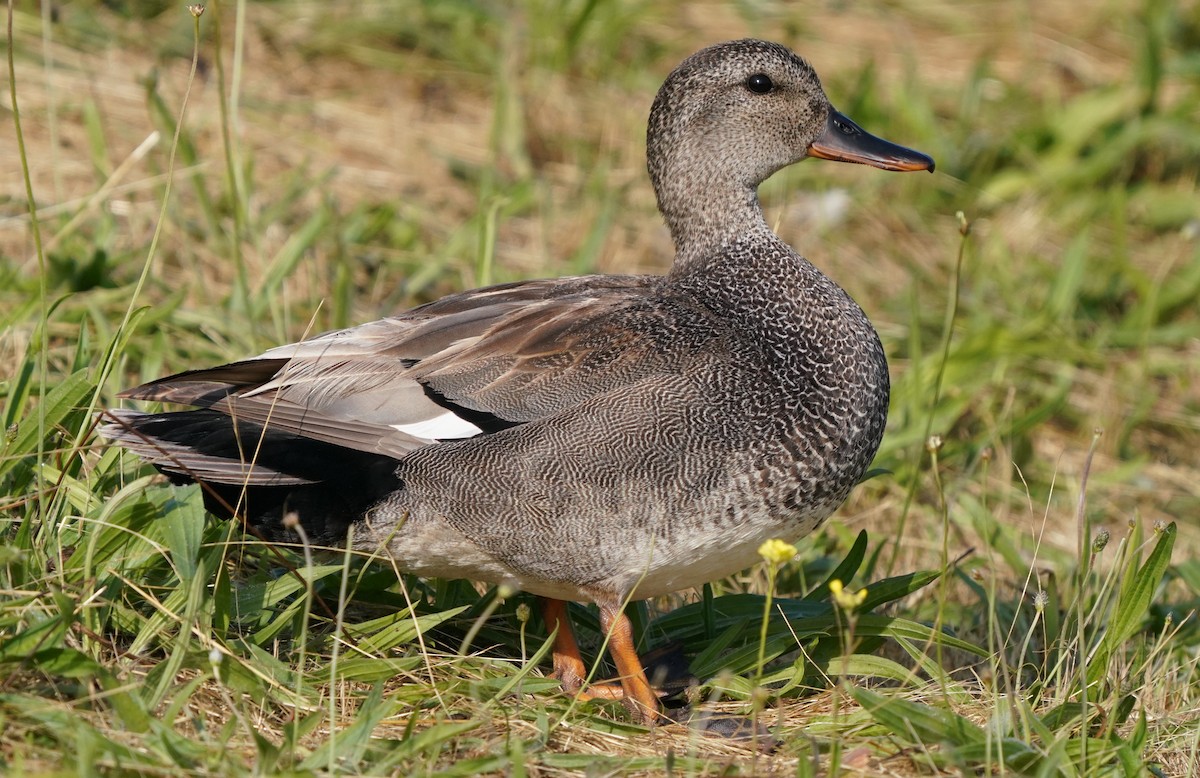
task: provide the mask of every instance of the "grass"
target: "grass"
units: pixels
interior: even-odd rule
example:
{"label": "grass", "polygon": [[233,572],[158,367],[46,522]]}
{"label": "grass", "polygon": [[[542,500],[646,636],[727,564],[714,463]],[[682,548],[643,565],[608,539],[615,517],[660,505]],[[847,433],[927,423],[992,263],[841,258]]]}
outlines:
{"label": "grass", "polygon": [[[638,2],[321,4],[281,1],[210,7],[201,20],[197,75],[189,79],[193,18],[169,3],[16,4],[9,53],[25,148],[0,143],[3,170],[29,168],[37,219],[18,175],[0,179],[0,766],[9,774],[777,774],[1189,775],[1200,769],[1198,509],[1200,505],[1200,197],[1197,193],[1200,6],[1117,0],[1091,10],[1057,0],[1032,5],[899,2],[852,7]],[[643,120],[655,88],[678,59],[707,42],[747,34],[783,40],[814,61],[836,105],[871,130],[934,155],[937,176],[897,176],[812,161],[779,173],[762,190],[769,217],[783,235],[862,301],[881,333],[893,367],[894,403],[878,469],[833,521],[802,543],[797,557],[634,609],[644,648],[679,644],[711,710],[753,716],[779,743],[773,752],[678,725],[646,733],[612,705],[572,702],[545,676],[546,635],[524,601],[461,582],[417,580],[369,560],[276,551],[204,515],[195,489],[171,487],[91,436],[93,413],[140,379],[231,359],[483,283],[586,272],[662,272],[672,251],[643,172]],[[602,642],[595,614],[575,609],[586,653]]]}

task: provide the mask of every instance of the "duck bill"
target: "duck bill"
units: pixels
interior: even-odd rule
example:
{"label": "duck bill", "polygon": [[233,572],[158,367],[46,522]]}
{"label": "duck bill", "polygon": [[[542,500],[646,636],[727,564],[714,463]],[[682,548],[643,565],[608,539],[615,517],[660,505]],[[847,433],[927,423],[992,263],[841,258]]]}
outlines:
{"label": "duck bill", "polygon": [[934,170],[935,164],[932,158],[920,152],[906,148],[869,134],[846,116],[831,108],[825,131],[809,146],[808,156],[837,161],[864,164],[891,171],[905,171]]}

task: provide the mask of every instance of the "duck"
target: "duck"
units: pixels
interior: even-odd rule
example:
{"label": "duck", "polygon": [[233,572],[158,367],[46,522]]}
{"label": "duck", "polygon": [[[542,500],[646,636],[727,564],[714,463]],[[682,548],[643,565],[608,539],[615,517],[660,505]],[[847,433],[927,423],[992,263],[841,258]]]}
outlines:
{"label": "duck", "polygon": [[[383,319],[269,349],[256,357],[160,378],[120,393],[123,398],[189,407],[172,411],[110,410],[101,434],[180,482],[199,482],[210,512],[239,519],[268,541],[339,545],[382,556],[415,576],[486,582],[536,594],[553,644],[553,675],[567,693],[586,698],[620,698],[646,726],[662,722],[660,701],[635,650],[626,604],[704,584],[750,567],[767,539],[797,541],[830,517],[864,475],[883,437],[889,401],[889,368],[879,337],[863,310],[844,290],[775,234],[767,222],[756,191],[777,170],[811,157],[898,171],[934,171],[933,158],[870,134],[832,107],[811,64],[782,44],[745,38],[712,45],[689,56],[669,74],[652,103],[647,130],[647,170],[676,253],[665,275],[592,275],[516,282],[456,293]],[[619,682],[592,685],[566,613],[569,601],[596,605]]]}

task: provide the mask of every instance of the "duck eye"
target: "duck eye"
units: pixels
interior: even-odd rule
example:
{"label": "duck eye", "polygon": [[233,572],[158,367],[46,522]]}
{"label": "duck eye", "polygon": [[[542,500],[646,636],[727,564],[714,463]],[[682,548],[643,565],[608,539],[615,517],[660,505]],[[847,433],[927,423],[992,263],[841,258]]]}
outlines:
{"label": "duck eye", "polygon": [[746,88],[757,94],[764,94],[770,92],[773,88],[773,83],[770,77],[765,74],[759,73],[750,76],[745,83]]}

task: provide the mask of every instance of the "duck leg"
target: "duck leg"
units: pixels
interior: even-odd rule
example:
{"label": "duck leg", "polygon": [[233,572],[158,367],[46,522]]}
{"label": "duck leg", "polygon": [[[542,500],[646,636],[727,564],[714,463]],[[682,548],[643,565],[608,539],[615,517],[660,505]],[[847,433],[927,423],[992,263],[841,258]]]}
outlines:
{"label": "duck leg", "polygon": [[601,624],[608,636],[608,649],[618,670],[624,701],[647,727],[658,724],[660,707],[658,697],[650,685],[643,666],[634,646],[631,623],[619,604],[611,606],[600,603]]}
{"label": "duck leg", "polygon": [[609,649],[621,677],[621,684],[593,684],[583,688],[588,669],[581,655],[567,615],[567,602],[541,597],[542,613],[548,630],[557,630],[553,652],[553,677],[557,679],[567,693],[586,699],[623,699],[647,725],[653,725],[658,719],[658,698],[647,681],[644,670],[633,646],[631,625],[618,606],[610,608],[601,605],[601,624],[609,636]]}
{"label": "duck leg", "polygon": [[621,686],[606,684],[589,685],[586,692],[583,687],[587,674],[587,667],[580,653],[567,613],[567,603],[561,600],[539,597],[547,631],[552,632],[557,630],[553,650],[553,677],[559,681],[566,693],[586,699],[600,698],[605,699],[619,699],[623,697],[623,690]]}

